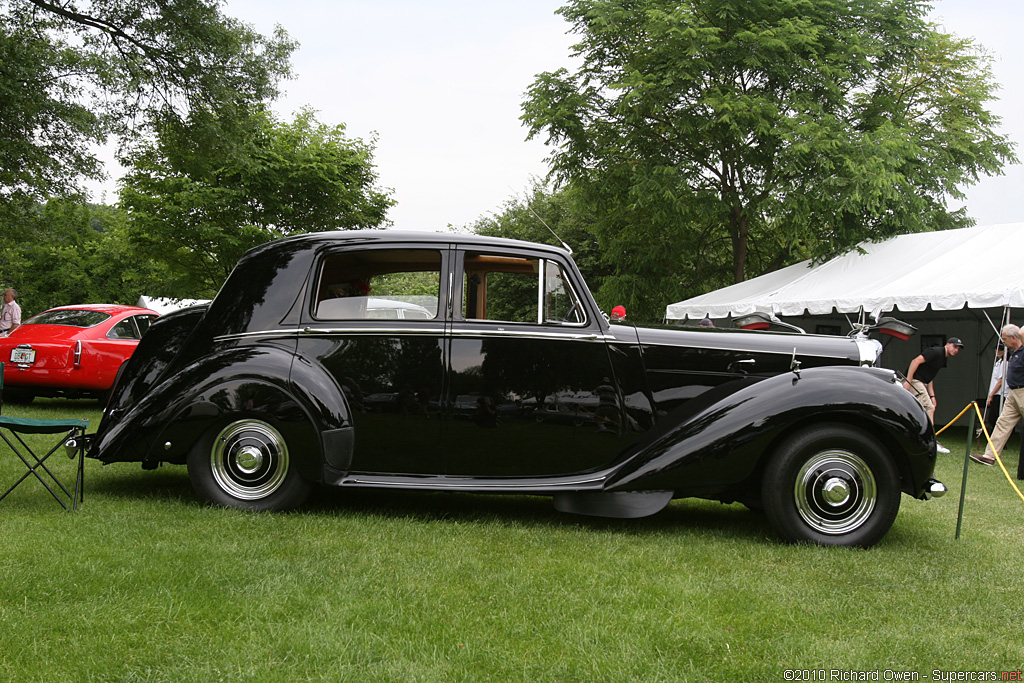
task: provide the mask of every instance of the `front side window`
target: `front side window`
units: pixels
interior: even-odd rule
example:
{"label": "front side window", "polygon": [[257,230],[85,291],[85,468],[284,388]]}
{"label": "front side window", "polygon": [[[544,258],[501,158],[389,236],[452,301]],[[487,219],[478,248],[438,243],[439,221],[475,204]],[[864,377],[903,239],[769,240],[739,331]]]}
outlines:
{"label": "front side window", "polygon": [[564,272],[558,264],[548,260],[545,272],[544,305],[544,322],[579,324],[585,323],[581,302],[567,280]]}
{"label": "front side window", "polygon": [[569,283],[560,264],[551,260],[469,252],[465,255],[462,314],[465,319],[540,324],[584,324],[586,320],[579,298]]}
{"label": "front side window", "polygon": [[439,309],[441,253],[433,250],[352,250],[329,255],[323,261],[312,311],[316,318],[325,320],[406,319],[429,320],[437,318]]}

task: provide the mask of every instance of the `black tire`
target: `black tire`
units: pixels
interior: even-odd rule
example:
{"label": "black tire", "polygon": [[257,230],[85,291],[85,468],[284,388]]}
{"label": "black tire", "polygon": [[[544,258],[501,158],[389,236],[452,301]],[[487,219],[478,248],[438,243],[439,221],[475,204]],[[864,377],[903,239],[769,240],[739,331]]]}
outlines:
{"label": "black tire", "polygon": [[187,468],[190,481],[198,496],[206,502],[239,509],[261,511],[280,511],[293,509],[303,503],[310,493],[312,485],[300,477],[292,461],[284,438],[273,426],[260,420],[245,418],[236,420],[217,430],[190,452],[187,459]]}
{"label": "black tire", "polygon": [[13,388],[5,388],[3,391],[3,399],[8,403],[15,405],[27,405],[32,403],[35,398],[35,394],[28,390]]}
{"label": "black tire", "polygon": [[762,497],[766,515],[775,529],[788,541],[840,546],[870,547],[883,538],[896,518],[901,500],[900,478],[896,466],[882,446],[866,432],[844,425],[819,425],[802,430],[787,438],[769,458],[762,483]]}

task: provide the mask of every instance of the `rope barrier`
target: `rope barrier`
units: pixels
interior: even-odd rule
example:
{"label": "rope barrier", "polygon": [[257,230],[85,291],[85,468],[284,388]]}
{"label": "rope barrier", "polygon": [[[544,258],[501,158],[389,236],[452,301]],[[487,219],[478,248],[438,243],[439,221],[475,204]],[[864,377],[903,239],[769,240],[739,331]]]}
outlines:
{"label": "rope barrier", "polygon": [[[1001,460],[1000,455],[997,451],[992,442],[979,407],[975,400],[969,404],[952,420],[936,432],[936,437],[956,422],[973,407],[978,416],[982,431],[985,435],[986,441],[995,455],[996,460],[1010,485],[1021,499],[1024,502],[1024,495],[1015,483]],[[968,433],[968,453],[966,457],[969,459],[971,444],[971,435]]]}

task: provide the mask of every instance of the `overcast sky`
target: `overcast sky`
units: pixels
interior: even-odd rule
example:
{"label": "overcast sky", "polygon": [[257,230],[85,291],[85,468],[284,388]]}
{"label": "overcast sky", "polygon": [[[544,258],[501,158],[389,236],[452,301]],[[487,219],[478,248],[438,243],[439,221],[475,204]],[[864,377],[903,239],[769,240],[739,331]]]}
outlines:
{"label": "overcast sky", "polygon": [[[307,105],[319,111],[318,120],[328,124],[346,123],[348,135],[365,139],[377,135],[375,160],[382,186],[393,189],[397,205],[388,213],[396,228],[426,230],[465,225],[500,208],[504,201],[528,187],[531,176],[544,176],[546,150],[541,139],[525,142],[526,132],[519,119],[523,94],[538,73],[569,65],[568,24],[553,12],[563,3],[549,0],[282,0],[230,0],[225,11],[268,35],[278,23],[301,45],[292,57],[296,79],[283,84],[286,94],[275,107],[284,118]],[[1024,3],[1019,0],[936,0],[933,17],[948,32],[975,39],[995,55],[994,74],[1003,89],[991,109],[1003,118],[1003,131],[1019,144],[1024,138],[1024,95],[1019,84],[1024,70],[1024,45],[1019,31],[1024,24]],[[1024,221],[1020,199],[1024,168],[1009,166],[1004,177],[987,178],[968,191],[968,209],[980,225]]]}

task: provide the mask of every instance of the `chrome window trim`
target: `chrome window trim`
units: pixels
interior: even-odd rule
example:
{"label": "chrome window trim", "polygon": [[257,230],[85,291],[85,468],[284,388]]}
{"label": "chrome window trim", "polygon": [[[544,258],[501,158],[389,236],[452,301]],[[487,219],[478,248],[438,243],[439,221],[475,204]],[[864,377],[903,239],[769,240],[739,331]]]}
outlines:
{"label": "chrome window trim", "polygon": [[[544,254],[522,250],[503,250],[491,247],[465,248],[461,245],[458,249],[462,257],[457,266],[453,263],[450,273],[452,281],[449,291],[452,297],[452,314],[454,322],[464,322],[472,324],[501,325],[534,325],[550,327],[554,326],[578,329],[592,327],[592,314],[584,298],[579,295],[579,283],[586,287],[582,281],[578,283],[573,281],[572,270],[554,254]],[[462,314],[465,298],[465,287],[460,283],[460,301],[454,302],[454,281],[457,268],[463,280],[465,279],[465,265],[464,258],[466,253],[495,254],[526,260],[534,260],[538,261],[537,312],[537,320],[528,322],[490,319],[465,318]],[[546,275],[549,264],[556,268],[571,297],[576,304],[583,318],[583,322],[572,322],[544,320],[546,287]]]}
{"label": "chrome window trim", "polygon": [[[308,280],[311,284],[308,307],[303,314],[303,319],[309,319],[319,324],[346,323],[359,323],[367,321],[382,320],[381,318],[361,317],[338,318],[320,317],[317,310],[321,304],[330,299],[319,299],[317,294],[324,285],[325,265],[330,258],[342,253],[374,251],[378,252],[391,251],[417,251],[437,254],[439,258],[437,274],[438,282],[437,307],[429,321],[444,323],[443,305],[451,302],[451,266],[446,262],[449,258],[450,246],[442,243],[434,244],[401,241],[393,244],[385,244],[373,242],[350,244],[331,244],[323,246],[317,251],[313,268],[316,277],[310,276]],[[446,297],[441,296],[444,283],[444,273],[447,268],[449,275],[449,289]],[[366,294],[367,299],[374,298]]]}
{"label": "chrome window trim", "polygon": [[[555,259],[541,258],[542,266],[540,289],[540,300],[538,308],[539,324],[546,325],[554,325],[575,328],[582,328],[590,326],[590,315],[570,277],[570,271],[561,263]],[[545,320],[547,285],[547,269],[550,265],[554,266],[560,279],[567,291],[568,295],[583,318],[582,322],[575,322],[552,320]]]}
{"label": "chrome window trim", "polygon": [[545,322],[544,318],[545,310],[545,297],[547,281],[547,270],[549,261],[545,258],[539,258],[539,274],[537,292],[537,318],[536,323],[542,326]]}

